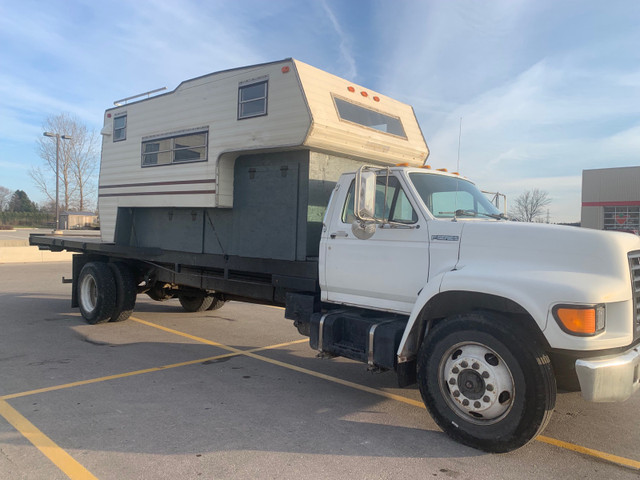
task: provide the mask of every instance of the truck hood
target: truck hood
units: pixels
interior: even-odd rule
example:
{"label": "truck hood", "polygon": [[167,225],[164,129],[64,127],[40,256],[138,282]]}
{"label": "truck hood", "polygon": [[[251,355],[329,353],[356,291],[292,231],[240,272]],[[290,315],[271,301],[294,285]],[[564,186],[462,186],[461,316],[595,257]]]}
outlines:
{"label": "truck hood", "polygon": [[[458,262],[453,269],[444,274],[440,287],[441,291],[472,291],[509,299],[527,311],[546,334],[550,346],[570,350],[612,348],[630,344],[634,337],[633,328],[629,321],[633,316],[633,293],[628,252],[640,250],[640,238],[630,233],[600,231],[575,227],[509,222],[474,221],[462,222]],[[607,311],[607,325],[605,333],[598,336],[597,343],[590,337],[579,337],[565,334],[552,319],[552,308],[562,304],[584,305],[605,304]]]}
{"label": "truck hood", "polygon": [[604,231],[575,227],[528,223],[479,221],[475,222],[465,222],[461,237],[459,260],[459,268],[471,260],[499,264],[505,262],[517,268],[532,272],[541,270],[550,271],[576,272],[582,274],[592,273],[600,275],[628,278],[629,267],[627,253],[634,250],[640,250],[640,238],[633,234],[618,232]]}

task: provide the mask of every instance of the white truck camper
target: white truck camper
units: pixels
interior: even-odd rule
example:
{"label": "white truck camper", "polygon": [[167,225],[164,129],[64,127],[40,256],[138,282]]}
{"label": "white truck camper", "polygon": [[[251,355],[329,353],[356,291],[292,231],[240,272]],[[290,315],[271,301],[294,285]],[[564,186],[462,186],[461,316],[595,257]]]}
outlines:
{"label": "white truck camper", "polygon": [[29,241],[43,249],[74,251],[72,303],[90,324],[127,320],[134,308],[137,294],[144,293],[159,301],[176,297],[188,312],[219,309],[230,299],[285,306],[285,314],[318,352],[362,361],[371,369],[395,371],[401,387],[417,383],[430,414],[450,438],[488,452],[506,452],[523,446],[543,430],[554,408],[557,388],[581,391],[585,400],[599,402],[625,401],[640,388],[640,238],[629,234],[507,221],[472,182],[456,173],[434,170],[424,163],[429,153],[412,107],[293,59],[281,61],[219,72],[183,82],[172,92],[108,109],[105,113],[99,187],[102,239],[33,235]]}

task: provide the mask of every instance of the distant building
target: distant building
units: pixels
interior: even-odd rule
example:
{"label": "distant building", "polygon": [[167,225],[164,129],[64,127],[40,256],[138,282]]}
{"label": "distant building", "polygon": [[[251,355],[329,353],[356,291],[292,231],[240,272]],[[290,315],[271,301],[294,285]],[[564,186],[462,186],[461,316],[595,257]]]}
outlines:
{"label": "distant building", "polygon": [[61,229],[78,229],[90,226],[93,224],[97,223],[98,215],[92,212],[60,212],[60,218],[59,223]]}
{"label": "distant building", "polygon": [[582,227],[605,230],[616,230],[639,234],[640,230],[640,166],[626,167],[583,170],[582,181],[582,199],[581,222]]}

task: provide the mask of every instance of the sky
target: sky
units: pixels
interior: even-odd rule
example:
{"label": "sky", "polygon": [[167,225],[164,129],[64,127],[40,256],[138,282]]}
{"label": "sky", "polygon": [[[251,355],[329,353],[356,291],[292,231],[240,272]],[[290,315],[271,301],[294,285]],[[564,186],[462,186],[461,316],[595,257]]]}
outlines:
{"label": "sky", "polygon": [[47,203],[29,175],[29,169],[43,164],[36,149],[47,117],[68,113],[99,133],[104,112],[116,100],[165,86],[172,91],[181,81],[216,71],[292,57],[413,106],[430,150],[429,165],[459,171],[484,190],[505,193],[509,201],[533,187],[549,193],[549,218],[552,223],[580,221],[582,169],[640,165],[640,2],[633,0],[584,1],[530,0],[210,0],[62,1],[0,0],[0,187],[24,190],[34,202]]}

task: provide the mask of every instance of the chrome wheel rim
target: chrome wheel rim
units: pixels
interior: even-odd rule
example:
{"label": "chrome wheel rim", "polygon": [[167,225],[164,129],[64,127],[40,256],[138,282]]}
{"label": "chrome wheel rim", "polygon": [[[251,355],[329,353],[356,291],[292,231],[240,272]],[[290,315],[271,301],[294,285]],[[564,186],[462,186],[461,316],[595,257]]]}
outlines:
{"label": "chrome wheel rim", "polygon": [[95,279],[92,275],[85,275],[82,280],[80,286],[80,299],[84,310],[89,314],[95,310],[97,303],[97,287]]}
{"label": "chrome wheel rim", "polygon": [[507,415],[513,406],[516,392],[512,374],[506,362],[492,349],[482,344],[471,342],[457,344],[448,349],[441,359],[439,366],[439,383],[442,395],[449,406],[458,416],[474,424],[483,425],[497,423]]}

